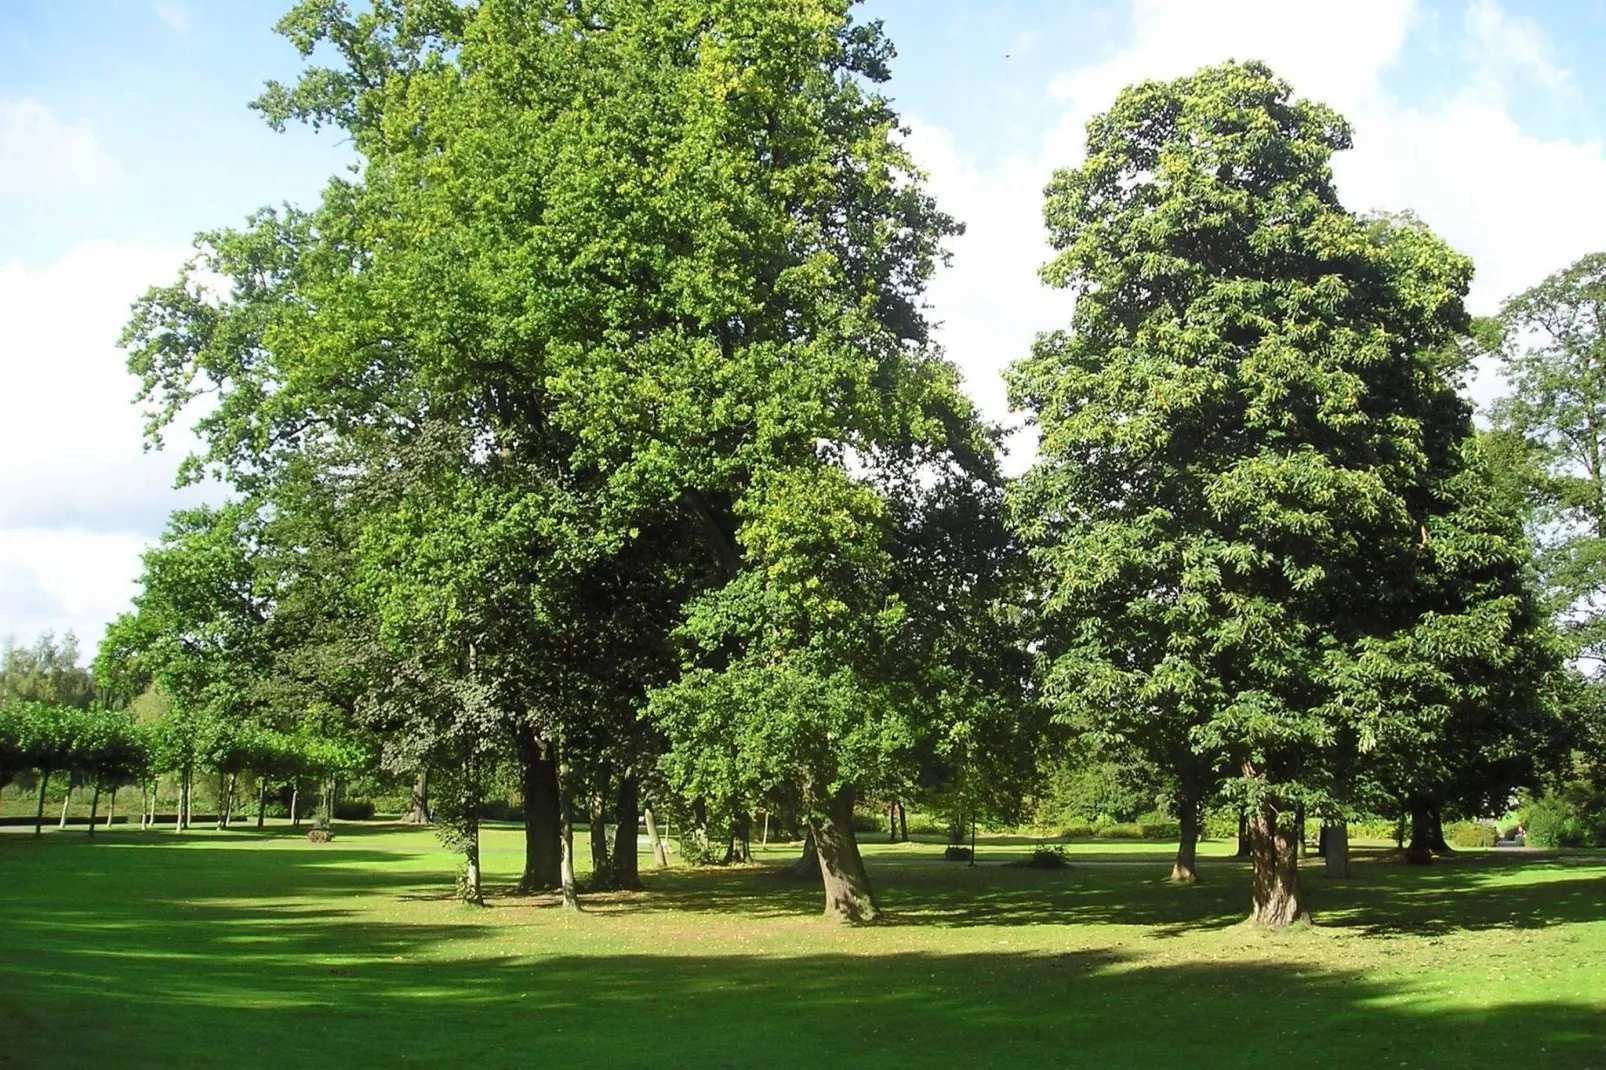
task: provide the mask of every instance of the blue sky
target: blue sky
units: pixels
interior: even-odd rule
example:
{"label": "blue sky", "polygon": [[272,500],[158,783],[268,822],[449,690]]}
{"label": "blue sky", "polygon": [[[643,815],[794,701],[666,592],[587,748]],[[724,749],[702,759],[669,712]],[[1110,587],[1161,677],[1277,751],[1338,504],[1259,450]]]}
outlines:
{"label": "blue sky", "polygon": [[[1331,102],[1356,124],[1356,148],[1336,165],[1342,195],[1353,208],[1413,209],[1479,263],[1472,303],[1479,312],[1606,241],[1606,0],[1307,0],[868,0],[861,14],[883,18],[900,51],[889,90],[911,126],[910,141],[943,205],[970,226],[930,294],[942,339],[986,411],[1007,421],[998,370],[1025,351],[1034,332],[1064,323],[1067,301],[1038,287],[1034,270],[1043,257],[1038,196],[1053,167],[1077,162],[1082,125],[1126,82],[1172,76],[1230,57],[1265,59],[1303,93]],[[170,279],[195,231],[237,223],[257,205],[312,199],[325,179],[351,160],[339,139],[300,129],[275,135],[245,106],[267,78],[292,78],[301,61],[270,28],[289,0],[12,0],[0,6],[0,40],[9,61],[0,70],[0,451],[13,462],[0,469],[0,639],[73,628],[90,647],[132,594],[139,553],[185,496],[169,490],[176,456],[145,454],[116,337],[129,303],[146,285]],[[1024,436],[1015,443],[1015,468],[1031,454]],[[1499,387],[1487,376],[1475,389],[1484,398]]]}

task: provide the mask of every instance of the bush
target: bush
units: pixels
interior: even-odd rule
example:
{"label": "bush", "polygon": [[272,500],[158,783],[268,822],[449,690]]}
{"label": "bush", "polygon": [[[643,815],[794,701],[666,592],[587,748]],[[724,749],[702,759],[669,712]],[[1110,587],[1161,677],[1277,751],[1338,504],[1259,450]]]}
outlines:
{"label": "bush", "polygon": [[1547,796],[1531,804],[1525,811],[1526,844],[1533,847],[1552,848],[1584,846],[1588,838],[1587,828],[1575,810],[1562,801]]}
{"label": "bush", "polygon": [[1064,847],[1060,845],[1039,843],[1033,847],[1027,859],[1016,864],[1027,868],[1044,869],[1062,869],[1070,864]]}
{"label": "bush", "polygon": [[368,821],[374,818],[374,806],[372,802],[367,800],[348,800],[339,802],[334,806],[334,819],[345,821]]}
{"label": "bush", "polygon": [[1498,836],[1495,829],[1485,824],[1474,822],[1460,822],[1451,826],[1447,833],[1447,840],[1456,847],[1476,848],[1490,848],[1495,846]]}
{"label": "bush", "polygon": [[853,816],[852,826],[856,833],[874,833],[879,832],[885,834],[887,830],[887,823],[884,815],[878,812],[874,814],[856,810]]}
{"label": "bush", "polygon": [[1063,827],[1059,833],[1060,838],[1067,839],[1092,838],[1097,834],[1094,826],[1090,824],[1074,824]]}
{"label": "bush", "polygon": [[970,848],[966,847],[950,845],[945,849],[944,856],[944,861],[957,862],[968,862],[972,860],[972,852]]}

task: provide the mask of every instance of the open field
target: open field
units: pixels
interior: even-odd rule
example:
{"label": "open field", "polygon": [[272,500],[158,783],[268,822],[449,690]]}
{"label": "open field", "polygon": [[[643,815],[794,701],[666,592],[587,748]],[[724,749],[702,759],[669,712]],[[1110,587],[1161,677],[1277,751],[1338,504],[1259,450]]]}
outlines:
{"label": "open field", "polygon": [[[1472,854],[1417,871],[1362,852],[1355,881],[1336,887],[1309,873],[1319,926],[1272,936],[1240,926],[1249,899],[1246,867],[1210,856],[1200,887],[1165,885],[1166,850],[1151,844],[1075,844],[1065,871],[940,864],[933,844],[868,845],[871,870],[891,920],[854,930],[819,920],[817,885],[792,883],[765,869],[644,871],[648,892],[591,899],[583,916],[566,915],[546,900],[496,895],[482,911],[445,898],[452,861],[430,832],[340,825],[336,843],[315,847],[283,830],[138,834],[0,837],[0,1066],[767,1066],[1149,1066],[1593,1066],[1606,1064],[1606,858],[1522,858]],[[499,827],[486,835],[490,885],[510,884],[520,867],[521,832]],[[984,842],[983,859],[1020,848]],[[764,861],[790,859],[792,847],[773,847]]]}

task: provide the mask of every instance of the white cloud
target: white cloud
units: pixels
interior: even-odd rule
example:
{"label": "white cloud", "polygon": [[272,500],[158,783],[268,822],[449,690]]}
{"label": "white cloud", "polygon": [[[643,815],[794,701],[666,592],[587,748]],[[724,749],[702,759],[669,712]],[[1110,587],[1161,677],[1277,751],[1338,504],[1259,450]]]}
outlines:
{"label": "white cloud", "polygon": [[102,148],[88,123],[65,124],[48,106],[26,96],[18,100],[0,100],[0,201],[10,200],[28,203],[52,199],[67,192],[107,188],[119,179],[120,173],[116,160]]}
{"label": "white cloud", "polygon": [[[992,418],[1006,419],[1000,370],[1028,352],[1034,332],[1065,326],[1069,303],[1039,286],[1034,271],[1048,256],[1041,220],[1041,191],[1055,168],[1080,162],[1087,119],[1108,107],[1121,87],[1140,80],[1173,78],[1230,58],[1264,60],[1301,93],[1337,107],[1356,126],[1356,147],[1334,162],[1340,193],[1354,209],[1413,210],[1479,265],[1471,302],[1474,312],[1491,312],[1501,300],[1587,252],[1606,247],[1606,155],[1600,143],[1541,138],[1524,131],[1505,106],[1510,89],[1526,79],[1549,91],[1568,85],[1568,74],[1552,65],[1542,34],[1530,21],[1510,18],[1493,0],[1475,0],[1460,27],[1464,52],[1476,60],[1465,84],[1432,105],[1414,107],[1399,100],[1384,83],[1411,35],[1426,25],[1411,0],[1354,0],[1342,6],[1288,3],[1284,0],[1134,0],[1130,10],[1131,42],[1094,63],[1060,73],[1045,91],[1061,110],[1057,122],[1030,152],[996,161],[970,159],[942,128],[914,121],[911,148],[929,172],[938,202],[967,223],[970,232],[953,244],[954,267],[940,273],[931,292],[940,339],[965,372],[973,394]],[[1017,435],[1013,470],[1029,461],[1030,439]]]}
{"label": "white cloud", "polygon": [[199,492],[171,490],[176,465],[189,440],[174,441],[168,453],[143,452],[141,418],[132,401],[137,382],[123,370],[125,358],[115,344],[132,302],[149,284],[171,280],[185,251],[98,243],[84,245],[39,271],[14,263],[0,265],[0,455],[8,460],[0,469],[0,635],[27,641],[40,629],[75,627],[87,645],[97,641],[104,623],[125,607],[138,569],[138,549],[159,532],[170,509],[199,500]]}

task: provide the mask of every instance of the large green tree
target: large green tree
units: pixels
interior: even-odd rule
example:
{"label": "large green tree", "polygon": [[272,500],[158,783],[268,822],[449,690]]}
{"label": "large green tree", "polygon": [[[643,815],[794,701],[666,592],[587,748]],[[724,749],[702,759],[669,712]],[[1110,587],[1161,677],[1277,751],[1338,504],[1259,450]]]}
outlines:
{"label": "large green tree", "polygon": [[1298,98],[1263,65],[1229,63],[1171,82],[1134,85],[1089,124],[1086,162],[1055,174],[1044,210],[1057,254],[1043,277],[1078,294],[1070,330],[1045,335],[1009,375],[1013,400],[1041,429],[1040,459],[1014,490],[1016,521],[1038,564],[1039,587],[1031,603],[1045,696],[1062,719],[1175,768],[1185,815],[1215,776],[1251,813],[1255,921],[1278,928],[1307,914],[1298,879],[1296,813],[1333,804],[1335,759],[1355,746],[1331,661],[1423,623],[1429,608],[1413,592],[1431,553],[1431,518],[1445,506],[1434,496],[1471,426],[1439,354],[1469,325],[1462,303],[1472,266],[1414,220],[1357,218],[1338,202],[1329,161],[1350,143],[1349,126],[1327,106]]}

